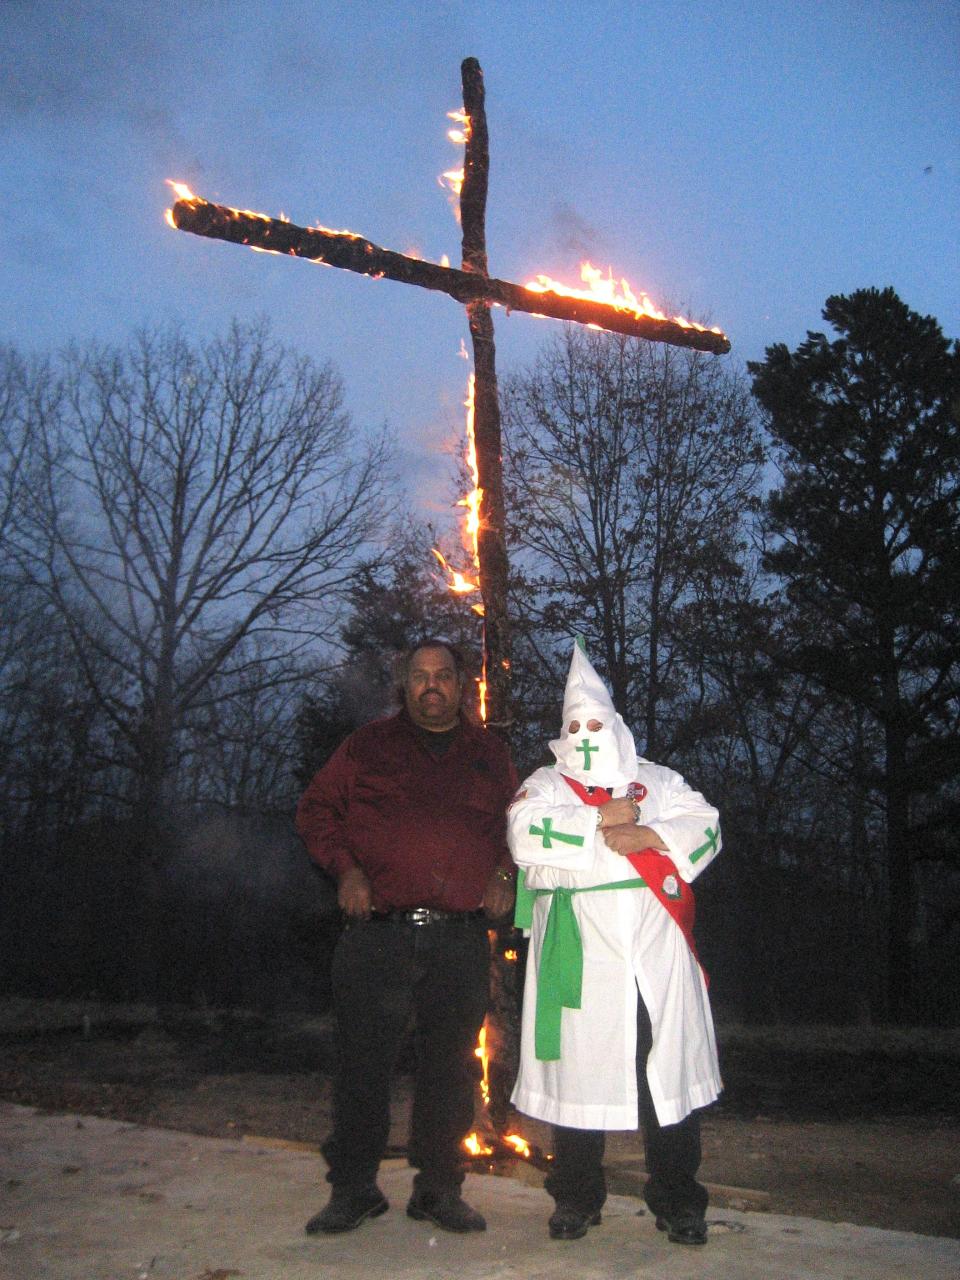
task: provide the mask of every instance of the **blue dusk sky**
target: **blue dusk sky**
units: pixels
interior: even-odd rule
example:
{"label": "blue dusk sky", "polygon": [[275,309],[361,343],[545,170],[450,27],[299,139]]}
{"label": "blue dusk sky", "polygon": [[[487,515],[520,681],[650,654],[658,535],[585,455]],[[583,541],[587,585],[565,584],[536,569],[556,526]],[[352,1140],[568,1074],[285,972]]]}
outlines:
{"label": "blue dusk sky", "polygon": [[[721,326],[734,343],[730,361],[758,360],[773,341],[794,346],[816,327],[827,295],[891,285],[911,308],[938,318],[948,336],[960,337],[960,5],[954,0],[670,0],[478,3],[298,0],[197,0],[189,6],[110,0],[0,0],[0,171],[6,211],[0,227],[0,339],[26,352],[54,350],[75,339],[124,343],[139,325],[173,324],[198,337],[222,331],[232,318],[267,315],[280,339],[339,368],[356,425],[387,425],[424,512],[442,525],[451,512],[451,449],[459,448],[466,366],[457,353],[468,332],[461,307],[442,295],[204,240],[171,230],[164,221],[170,177],[212,200],[360,233],[385,247],[459,264],[459,230],[437,176],[463,153],[446,139],[447,112],[460,106],[460,60],[475,55],[484,69],[492,156],[487,231],[491,274],[522,283],[540,271],[575,285],[584,258],[646,290],[657,304]],[[500,374],[528,365],[556,324],[498,310],[495,319]]]}

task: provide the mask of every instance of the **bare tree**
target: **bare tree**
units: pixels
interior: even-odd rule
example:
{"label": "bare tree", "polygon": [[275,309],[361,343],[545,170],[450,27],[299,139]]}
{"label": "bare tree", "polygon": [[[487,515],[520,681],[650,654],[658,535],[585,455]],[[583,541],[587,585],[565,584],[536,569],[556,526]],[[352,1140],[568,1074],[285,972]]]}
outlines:
{"label": "bare tree", "polygon": [[96,713],[77,678],[63,630],[43,594],[31,582],[14,555],[15,536],[45,461],[43,444],[45,428],[59,417],[62,387],[48,360],[26,360],[10,346],[0,349],[0,690],[0,809],[4,834],[14,846],[62,826],[67,806],[80,817],[87,801],[79,799],[87,779],[94,771],[90,766],[98,730]]}
{"label": "bare tree", "polygon": [[144,332],[124,350],[90,346],[65,357],[63,411],[41,428],[44,465],[33,480],[13,538],[18,562],[66,628],[74,655],[134,774],[137,809],[152,828],[171,792],[185,747],[184,728],[243,687],[249,691],[290,677],[289,663],[264,661],[272,653],[288,659],[325,629],[355,571],[358,557],[383,511],[383,443],[358,438],[342,408],[341,385],[330,367],[296,355],[272,340],[265,326],[234,324],[224,336],[193,346],[176,333]]}
{"label": "bare tree", "polygon": [[199,805],[211,805],[241,813],[278,814],[291,813],[300,790],[298,781],[297,718],[302,702],[304,687],[312,685],[316,674],[291,660],[286,661],[269,649],[259,656],[254,648],[242,677],[228,684],[227,677],[216,681],[216,697],[207,697],[205,706],[188,717],[187,736],[190,743],[190,762],[180,789],[184,799]]}
{"label": "bare tree", "polygon": [[[748,514],[756,508],[762,449],[745,379],[710,356],[571,328],[548,347],[531,371],[506,381],[504,413],[512,553],[517,570],[518,655],[528,646],[542,665],[551,668],[557,641],[580,631],[607,674],[617,707],[643,732],[647,749],[656,756],[668,755],[680,725],[665,723],[666,707],[686,705],[698,686],[686,664],[691,650],[682,633],[685,606],[694,599],[698,583],[711,579],[715,595],[723,578],[736,579]],[[554,671],[554,689],[559,687],[562,671]]]}

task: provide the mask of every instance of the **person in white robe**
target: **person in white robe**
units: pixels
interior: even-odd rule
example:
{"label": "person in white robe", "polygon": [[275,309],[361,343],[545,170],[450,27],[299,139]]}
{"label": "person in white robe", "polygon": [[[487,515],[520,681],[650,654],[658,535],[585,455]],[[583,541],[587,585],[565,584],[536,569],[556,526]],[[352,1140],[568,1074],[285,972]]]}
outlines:
{"label": "person in white robe", "polygon": [[719,1097],[722,1087],[706,981],[694,948],[691,881],[719,854],[721,843],[717,810],[672,770],[637,756],[634,740],[579,642],[574,648],[565,694],[561,735],[549,744],[557,766],[538,769],[523,783],[507,814],[510,852],[521,871],[517,921],[530,936],[523,1008],[520,1069],[511,1100],[519,1111],[553,1125],[554,1162],[545,1185],[557,1204],[548,1226],[552,1238],[577,1239],[598,1222],[607,1191],[602,1166],[605,1130],[643,1129],[648,1180],[643,1194],[661,1229],[677,1244],[705,1244],[707,1191],[695,1178],[700,1162],[699,1110]]}

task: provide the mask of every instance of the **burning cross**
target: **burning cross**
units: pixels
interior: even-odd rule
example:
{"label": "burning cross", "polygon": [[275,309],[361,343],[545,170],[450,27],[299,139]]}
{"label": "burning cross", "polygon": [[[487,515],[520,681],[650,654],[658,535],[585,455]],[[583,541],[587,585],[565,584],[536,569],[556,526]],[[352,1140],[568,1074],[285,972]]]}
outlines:
{"label": "burning cross", "polygon": [[491,307],[496,306],[591,325],[595,328],[720,354],[731,349],[725,334],[676,319],[672,320],[626,302],[599,301],[582,292],[547,286],[521,286],[488,276],[485,234],[485,216],[489,159],[482,70],[476,58],[467,58],[461,65],[465,126],[464,178],[461,188],[462,270],[444,267],[384,249],[357,235],[295,225],[286,221],[209,202],[174,184],[179,197],[167,215],[172,226],[195,234],[316,261],[378,278],[382,277],[446,293],[465,306],[474,349],[475,389],[474,425],[479,487],[482,491],[478,541],[479,581],[484,607],[484,667],[487,684],[488,724],[505,727],[510,723],[509,692],[510,659],[506,610],[507,564],[501,460],[501,431]]}
{"label": "burning cross", "polygon": [[574,750],[584,753],[584,769],[589,771],[591,763],[591,757],[592,753],[599,752],[601,747],[591,745],[586,737]]}
{"label": "burning cross", "polygon": [[544,817],[542,827],[538,827],[534,824],[529,827],[528,834],[536,836],[542,836],[542,847],[548,849],[553,847],[552,840],[576,846],[582,846],[584,842],[584,837],[555,831],[552,827],[552,818]]}

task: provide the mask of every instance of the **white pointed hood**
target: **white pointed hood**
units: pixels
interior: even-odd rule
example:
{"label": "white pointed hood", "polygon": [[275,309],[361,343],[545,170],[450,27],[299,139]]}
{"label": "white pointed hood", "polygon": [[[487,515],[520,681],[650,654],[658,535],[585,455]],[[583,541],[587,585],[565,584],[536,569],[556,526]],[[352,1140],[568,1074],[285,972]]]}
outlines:
{"label": "white pointed hood", "polygon": [[[578,640],[574,646],[565,692],[561,736],[548,744],[562,772],[586,785],[623,786],[636,779],[638,759],[632,735],[614,706],[611,697]],[[593,732],[588,731],[586,725],[589,720],[601,721],[603,729]],[[571,721],[579,721],[579,729],[574,735],[568,731]]]}

